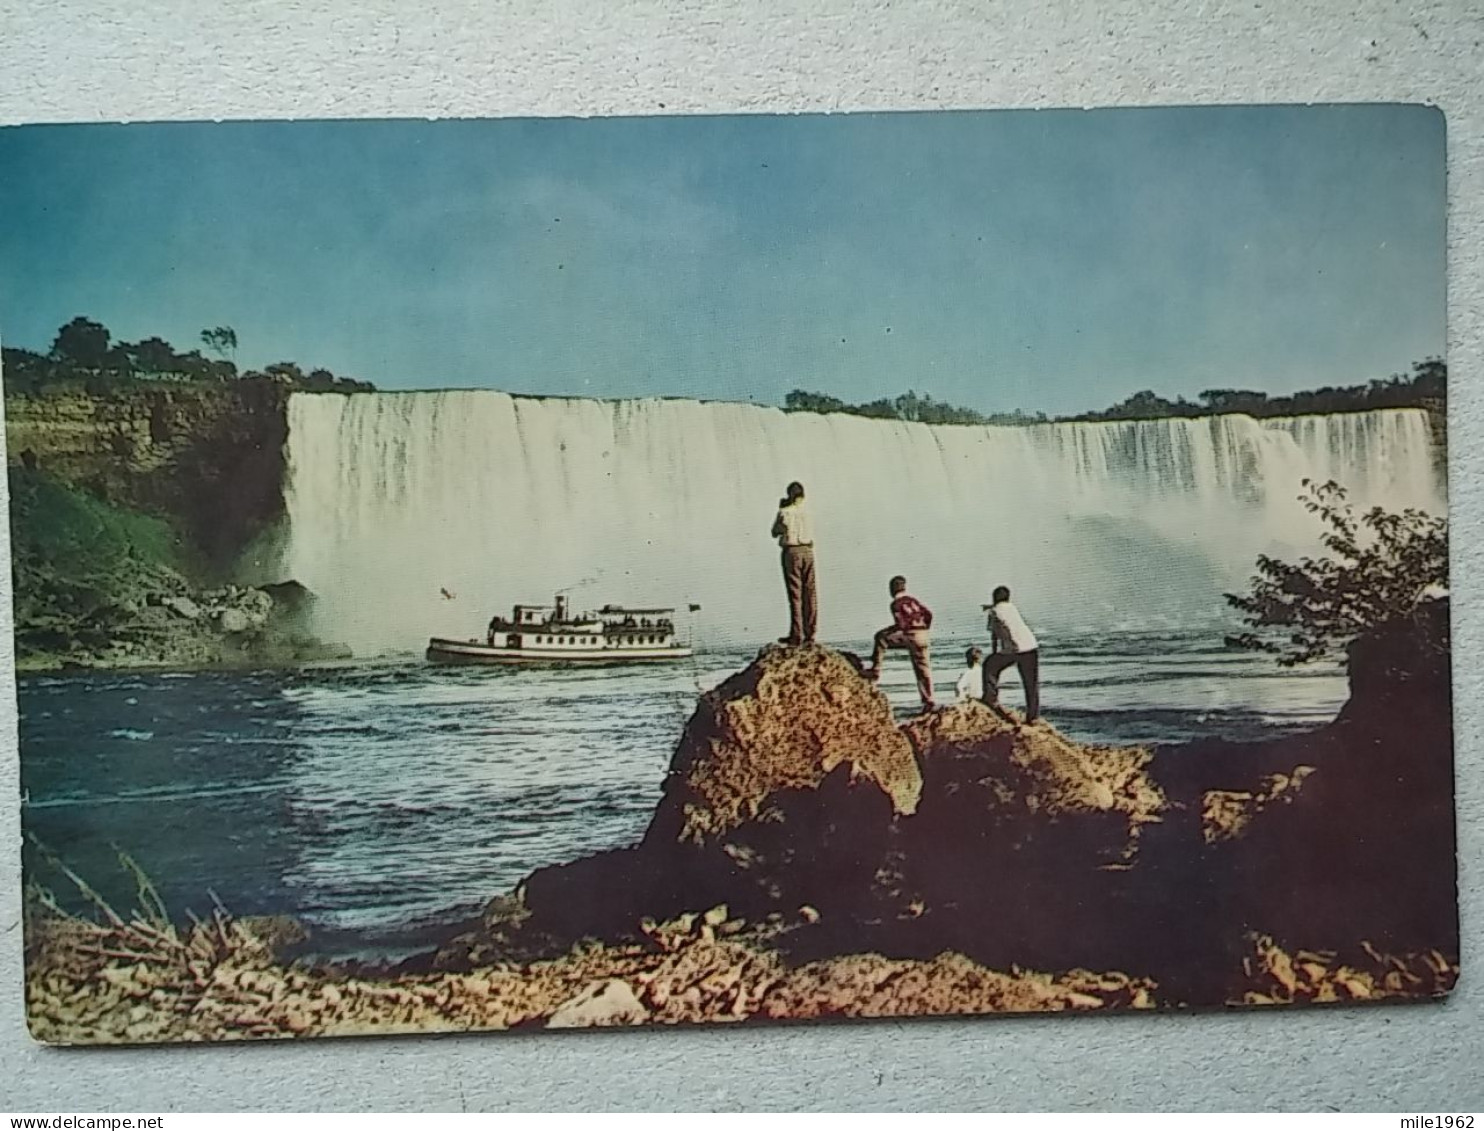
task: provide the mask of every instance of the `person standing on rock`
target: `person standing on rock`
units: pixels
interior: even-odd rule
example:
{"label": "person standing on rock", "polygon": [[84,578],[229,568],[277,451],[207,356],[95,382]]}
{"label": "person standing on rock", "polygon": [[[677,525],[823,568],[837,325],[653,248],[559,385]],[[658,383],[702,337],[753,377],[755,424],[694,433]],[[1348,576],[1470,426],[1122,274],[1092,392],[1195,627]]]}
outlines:
{"label": "person standing on rock", "polygon": [[779,509],[771,533],[780,545],[782,553],[782,567],[790,613],[790,628],[787,636],[780,639],[780,643],[791,645],[811,644],[815,641],[817,622],[817,602],[812,519],[806,506],[804,488],[799,482],[788,484],[785,498],[780,501]]}
{"label": "person standing on rock", "polygon": [[992,708],[998,708],[998,676],[1013,664],[1020,673],[1026,701],[1025,722],[1033,722],[1038,718],[1040,706],[1038,641],[1015,606],[1010,602],[1010,589],[1002,584],[993,591],[991,605],[985,607],[988,611],[987,626],[993,637],[992,655],[983,665],[983,701]]}
{"label": "person standing on rock", "polygon": [[933,617],[928,608],[906,592],[907,585],[905,577],[899,575],[891,579],[889,586],[893,624],[875,633],[871,665],[865,676],[873,682],[879,682],[882,663],[887,649],[900,648],[907,650],[912,665],[924,712],[936,710],[930,662],[930,630]]}

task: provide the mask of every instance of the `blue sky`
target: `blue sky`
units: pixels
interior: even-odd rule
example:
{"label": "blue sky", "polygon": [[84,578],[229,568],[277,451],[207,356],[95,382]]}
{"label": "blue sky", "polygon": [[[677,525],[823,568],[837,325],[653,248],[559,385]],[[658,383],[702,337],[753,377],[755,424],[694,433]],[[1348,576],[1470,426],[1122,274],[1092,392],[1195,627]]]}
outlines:
{"label": "blue sky", "polygon": [[1209,387],[1255,387],[1275,393],[1384,376],[1445,348],[1444,124],[1441,113],[1420,107],[1350,106],[642,119],[253,123],[32,127],[0,129],[0,333],[7,344],[45,350],[62,322],[86,313],[127,341],[156,334],[189,349],[204,326],[233,325],[243,367],[289,359],[396,388],[459,386],[594,396],[677,395],[777,403],[795,386],[861,401],[912,389],[983,410],[1070,412],[1106,406],[1142,388],[1189,396]]}

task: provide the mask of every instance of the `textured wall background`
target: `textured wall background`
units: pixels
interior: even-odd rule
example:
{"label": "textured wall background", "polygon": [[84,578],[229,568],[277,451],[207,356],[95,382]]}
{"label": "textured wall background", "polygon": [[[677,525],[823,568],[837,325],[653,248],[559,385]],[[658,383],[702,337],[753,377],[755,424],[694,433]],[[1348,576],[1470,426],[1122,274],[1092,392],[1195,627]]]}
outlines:
{"label": "textured wall background", "polygon": [[[1484,9],[1469,1],[1317,0],[1309,4],[1156,0],[1104,4],[861,0],[712,4],[699,0],[438,0],[427,10],[389,0],[241,0],[226,6],[180,0],[0,0],[0,123],[192,118],[563,115],[1320,101],[1435,101],[1447,111],[1450,155],[1451,474],[1455,556],[1458,779],[1464,966],[1461,986],[1444,1006],[1324,1010],[1305,1013],[888,1023],[768,1029],[403,1039],[224,1048],[62,1051],[32,1045],[22,1026],[17,811],[0,803],[0,1110],[62,1111],[290,1109],[787,1108],[1484,1109],[1484,1001],[1476,966],[1484,922],[1484,600],[1477,567],[1484,552],[1484,392],[1478,380],[1484,356],[1484,97]],[[14,687],[6,669],[0,689],[0,796],[16,797]],[[9,668],[9,591],[2,596],[0,670]]]}

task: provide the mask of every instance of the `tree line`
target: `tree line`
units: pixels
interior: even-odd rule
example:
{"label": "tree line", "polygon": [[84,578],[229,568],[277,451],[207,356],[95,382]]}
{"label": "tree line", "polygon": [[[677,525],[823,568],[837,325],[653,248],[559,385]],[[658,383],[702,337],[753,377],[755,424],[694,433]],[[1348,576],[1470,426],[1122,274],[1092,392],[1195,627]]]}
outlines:
{"label": "tree line", "polygon": [[1330,413],[1404,407],[1442,408],[1446,401],[1447,366],[1441,359],[1433,358],[1414,363],[1410,372],[1351,386],[1328,386],[1276,397],[1257,390],[1217,389],[1202,391],[1194,403],[1181,397],[1171,401],[1149,390],[1141,391],[1109,409],[1063,418],[1069,420],[1093,421],[1239,413],[1256,417]]}
{"label": "tree line", "polygon": [[967,424],[974,425],[1047,423],[1049,418],[1043,413],[1029,414],[1017,409],[1011,413],[988,414],[935,399],[929,395],[919,394],[912,390],[894,398],[885,398],[861,404],[851,404],[830,395],[796,389],[785,395],[784,410],[791,412],[842,413],[878,419],[900,420],[930,424]]}
{"label": "tree line", "polygon": [[322,367],[305,371],[295,362],[281,361],[257,370],[239,371],[234,358],[238,343],[235,329],[225,325],[202,330],[199,337],[202,348],[182,352],[163,338],[151,337],[136,342],[116,341],[105,325],[80,315],[60,328],[47,354],[5,346],[2,359],[7,392],[35,394],[55,389],[78,388],[91,393],[103,393],[134,382],[160,383],[221,384],[237,381],[271,382],[297,391],[336,392],[375,391],[371,383],[337,375]]}
{"label": "tree line", "polygon": [[1431,358],[1412,365],[1411,372],[1352,386],[1332,386],[1275,397],[1258,390],[1213,389],[1200,392],[1195,402],[1182,397],[1167,399],[1150,390],[1141,391],[1106,410],[1049,418],[1043,413],[1027,413],[1018,409],[1010,413],[988,414],[943,402],[911,390],[901,396],[854,404],[826,394],[797,389],[786,394],[783,407],[788,412],[842,413],[875,418],[936,424],[1017,425],[1056,422],[1103,421],[1202,416],[1239,413],[1256,417],[1324,414],[1385,408],[1416,407],[1440,410],[1446,405],[1447,366],[1441,359]]}

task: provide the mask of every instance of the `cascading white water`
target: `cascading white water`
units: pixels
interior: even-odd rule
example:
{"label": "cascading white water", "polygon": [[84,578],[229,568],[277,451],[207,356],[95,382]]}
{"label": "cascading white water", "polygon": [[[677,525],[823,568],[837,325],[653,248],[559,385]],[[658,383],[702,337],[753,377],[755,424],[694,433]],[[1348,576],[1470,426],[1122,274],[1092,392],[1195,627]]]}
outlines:
{"label": "cascading white water", "polygon": [[1032,624],[1071,628],[1172,626],[1222,615],[1221,591],[1242,584],[1259,552],[1291,554],[1315,548],[1318,524],[1296,501],[1303,479],[1338,480],[1360,504],[1443,510],[1429,421],[1419,409],[1260,420],[1240,416],[1018,427],[932,426],[686,400],[531,399],[486,390],[349,395],[296,394],[289,401],[286,575],[318,594],[316,631],[362,655],[421,648],[430,635],[476,636],[493,613],[570,588],[576,607],[607,602],[704,606],[700,636],[737,642],[766,640],[786,630],[786,606],[771,526],[778,499],[790,479],[804,482],[815,519],[823,639],[858,642],[886,620],[888,577],[902,572],[945,629],[975,629],[993,585],[1008,584]]}

